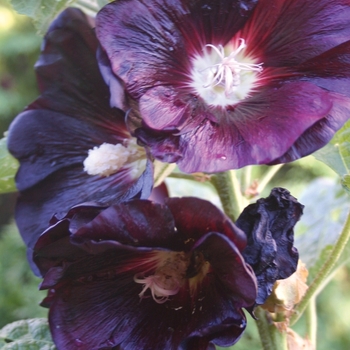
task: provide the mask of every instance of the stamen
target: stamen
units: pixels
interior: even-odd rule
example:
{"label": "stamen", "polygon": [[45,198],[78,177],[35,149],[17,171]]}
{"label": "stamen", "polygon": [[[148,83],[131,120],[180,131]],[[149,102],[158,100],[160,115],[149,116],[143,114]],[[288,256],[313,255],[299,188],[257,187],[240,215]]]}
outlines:
{"label": "stamen", "polygon": [[157,255],[159,258],[158,268],[155,270],[154,274],[144,277],[144,274],[136,274],[134,277],[134,282],[144,285],[139,295],[140,298],[145,298],[145,292],[149,289],[154,300],[156,302],[160,304],[166,302],[170,296],[177,294],[185,281],[186,272],[190,262],[190,257],[185,252],[159,252]]}
{"label": "stamen", "polygon": [[[137,145],[136,139],[132,139],[130,140],[125,140],[124,144],[114,144],[104,143],[99,146],[96,146],[88,152],[88,157],[84,161],[84,170],[90,175],[109,176],[115,173],[124,166],[130,163],[145,159],[145,152],[143,148]],[[140,169],[136,169],[136,173],[140,173]],[[138,167],[143,165],[136,164]]]}
{"label": "stamen", "polygon": [[244,39],[240,38],[240,43],[237,49],[236,49],[227,56],[225,56],[224,49],[222,45],[220,45],[217,47],[211,44],[207,44],[206,47],[211,47],[216,53],[222,62],[211,65],[200,71],[201,73],[209,69],[213,75],[209,82],[202,86],[205,88],[214,87],[220,85],[224,85],[225,91],[225,95],[227,96],[233,92],[240,85],[241,81],[241,71],[251,71],[260,72],[263,70],[262,63],[257,64],[251,63],[242,63],[237,61],[236,57],[246,46]]}
{"label": "stamen", "polygon": [[138,275],[135,275],[133,280],[137,283],[143,284],[144,285],[142,290],[139,294],[140,299],[145,297],[144,295],[147,290],[150,289],[152,297],[157,303],[161,304],[167,301],[171,295],[176,295],[180,289],[179,285],[178,285],[172,289],[166,289],[161,286],[162,282],[160,278],[160,276],[154,275],[149,276],[144,278],[139,278]]}

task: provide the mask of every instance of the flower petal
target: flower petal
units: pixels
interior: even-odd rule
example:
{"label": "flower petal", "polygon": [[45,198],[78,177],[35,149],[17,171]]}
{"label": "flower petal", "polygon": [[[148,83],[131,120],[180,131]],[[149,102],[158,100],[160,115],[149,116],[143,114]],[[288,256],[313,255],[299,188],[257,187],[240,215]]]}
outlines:
{"label": "flower petal", "polygon": [[79,9],[69,8],[60,14],[50,27],[44,38],[39,58],[35,66],[41,96],[26,109],[41,109],[50,110],[64,114],[80,121],[102,126],[113,131],[120,137],[127,135],[122,116],[122,112],[109,107],[109,90],[102,77],[96,59],[96,53],[98,42],[92,28],[93,20],[85,15]]}
{"label": "flower petal", "polygon": [[[166,201],[166,204],[170,209],[174,216],[175,224],[178,232],[187,235],[183,237],[184,242],[190,237],[197,239],[205,233],[214,232],[219,232],[224,234],[231,239],[241,252],[246,247],[246,237],[244,233],[234,225],[226,215],[211,203],[197,198],[187,197],[181,198],[171,198]],[[188,210],[188,206],[194,209],[192,210]]]}
{"label": "flower petal", "polygon": [[350,113],[350,99],[334,93],[327,93],[333,99],[333,105],[331,110],[327,117],[322,119],[304,132],[285,154],[271,162],[270,164],[275,164],[293,161],[311,153],[326,145],[331,140],[334,135],[343,125],[348,120]]}
{"label": "flower petal", "polygon": [[258,282],[258,297],[255,304],[263,304],[266,299],[271,293],[272,287],[276,280],[286,278],[296,271],[298,260],[298,251],[293,245],[294,240],[293,233],[293,229],[302,214],[303,207],[287,190],[280,188],[276,188],[271,191],[270,197],[263,199],[259,199],[257,202],[246,207],[235,223],[240,228],[247,234],[248,242],[247,246],[243,253],[245,261],[251,265],[256,275]]}
{"label": "flower petal", "polygon": [[[232,111],[227,113],[227,120],[220,124],[215,123],[208,119],[203,121],[197,128],[180,134],[166,135],[157,138],[155,131],[148,131],[145,126],[135,134],[148,146],[155,157],[163,159],[162,154],[165,154],[167,161],[177,161],[180,169],[186,172],[194,172],[198,171],[215,172],[238,168],[251,164],[264,164],[272,162],[287,152],[303,133],[319,121],[325,118],[330,111],[335,98],[320,88],[307,82],[293,82],[272,88],[264,88],[245,102],[241,103]],[[302,155],[308,154],[307,148]],[[164,146],[165,144],[167,150],[165,153]],[[171,155],[179,154],[175,157]]]}
{"label": "flower petal", "polygon": [[118,242],[132,246],[144,246],[163,247],[168,248],[172,246],[179,246],[179,241],[174,230],[174,219],[172,214],[167,207],[148,201],[135,200],[110,207],[89,223],[80,229],[75,233],[75,237],[90,240],[117,240]]}
{"label": "flower petal", "polygon": [[72,165],[52,174],[36,185],[22,192],[16,206],[15,219],[23,239],[28,247],[32,248],[40,234],[46,229],[53,214],[64,215],[72,206],[85,201],[98,201],[109,204],[119,201],[123,201],[140,195],[148,196],[148,192],[144,194],[143,189],[152,187],[153,181],[149,182],[152,177],[153,172],[150,166],[136,182],[132,182],[130,178],[127,170],[121,171],[109,177],[99,178],[88,175],[83,170],[82,165]]}
{"label": "flower petal", "polygon": [[266,67],[272,66],[279,67],[291,66],[300,64],[344,42],[349,40],[350,34],[349,20],[350,16],[350,6],[348,2],[343,0],[320,0],[316,2],[305,0],[287,0],[273,1],[273,6],[270,0],[261,0],[258,3],[252,15],[247,23],[242,30],[236,36],[244,38],[249,44],[249,53],[254,57],[259,57]]}
{"label": "flower petal", "polygon": [[[65,168],[73,166],[78,166],[82,167],[84,161],[88,155],[88,151],[94,147],[105,142],[116,144],[129,137],[125,129],[121,128],[114,133],[108,133],[104,127],[91,123],[84,122],[78,118],[73,118],[69,116],[49,110],[40,109],[38,110],[28,110],[22,113],[15,119],[10,128],[8,146],[12,154],[19,160],[21,165],[16,177],[16,182],[17,188],[21,191],[25,190],[35,185],[52,174]],[[116,127],[124,117],[123,113],[120,111],[114,115],[111,115],[110,122],[116,121]],[[83,168],[80,173],[84,173]]]}

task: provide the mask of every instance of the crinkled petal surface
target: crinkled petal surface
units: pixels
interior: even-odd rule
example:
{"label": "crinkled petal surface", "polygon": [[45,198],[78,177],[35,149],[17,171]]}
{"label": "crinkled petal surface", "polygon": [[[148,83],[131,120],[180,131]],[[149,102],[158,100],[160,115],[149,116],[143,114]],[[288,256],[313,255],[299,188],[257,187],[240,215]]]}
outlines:
{"label": "crinkled petal surface", "polygon": [[128,92],[135,98],[139,97],[150,88],[160,85],[168,85],[169,80],[175,85],[177,80],[181,84],[180,78],[186,79],[190,65],[190,54],[194,54],[202,50],[205,44],[209,43],[218,44],[230,40],[233,34],[243,26],[257,1],[253,0],[239,0],[223,1],[209,0],[194,1],[136,0],[116,1],[104,7],[99,13],[96,19],[96,33],[111,62],[112,69],[125,83]]}
{"label": "crinkled petal surface", "polygon": [[106,177],[88,175],[84,170],[83,163],[87,156],[89,150],[104,143],[118,144],[131,137],[124,123],[125,114],[120,110],[109,107],[110,97],[109,91],[100,73],[96,59],[97,41],[89,19],[80,10],[71,8],[63,12],[52,24],[44,39],[40,56],[36,64],[36,70],[41,96],[14,120],[9,130],[8,143],[9,150],[20,162],[20,168],[16,177],[16,184],[21,193],[16,210],[16,220],[23,238],[29,248],[33,247],[39,235],[48,227],[48,222],[54,213],[65,213],[73,205],[88,201],[98,201],[110,204],[122,200],[138,197],[147,198],[152,187],[152,168],[149,162],[140,178],[134,178],[130,172],[130,168],[125,166],[116,173]]}
{"label": "crinkled petal surface", "polygon": [[[256,281],[249,265],[245,264],[238,248],[225,233],[210,231],[222,225],[230,237],[241,233],[233,224],[219,224],[223,217],[216,211],[203,213],[202,222],[198,221],[201,210],[213,205],[195,198],[171,199],[164,206],[147,201],[137,200],[112,206],[104,210],[97,207],[78,207],[72,210],[65,219],[57,222],[40,237],[35,249],[35,261],[45,273],[42,287],[50,290],[42,305],[50,307],[50,323],[52,335],[58,349],[114,349],[118,347],[129,350],[150,349],[154,350],[173,349],[191,349],[196,350],[213,349],[213,344],[228,346],[236,342],[244,330],[246,321],[242,308],[253,306],[256,296]],[[178,292],[162,303],[158,303],[148,294],[138,297],[143,287],[134,281],[134,277],[144,273],[155,274],[156,268],[154,263],[156,254],[176,251],[188,254],[194,257],[202,257],[209,268],[200,273],[194,259],[189,266],[185,280]],[[186,210],[199,212],[192,217],[183,214]],[[182,213],[176,213],[180,206]],[[191,229],[191,218],[194,225]]]}
{"label": "crinkled petal surface", "polygon": [[298,260],[298,250],[293,246],[294,240],[294,235],[293,230],[296,223],[302,214],[303,207],[287,190],[280,188],[274,188],[268,198],[260,199],[257,202],[246,207],[236,222],[236,225],[246,233],[248,240],[247,246],[243,252],[244,260],[251,265],[256,275],[258,282],[258,297],[255,304],[263,304],[266,299],[271,293],[273,285],[276,280],[286,278],[296,271]]}
{"label": "crinkled petal surface", "polygon": [[[161,160],[177,162],[181,170],[188,172],[202,171],[213,172],[242,167],[249,164],[269,164],[292,161],[313,152],[326,144],[340,127],[348,120],[350,113],[349,75],[350,35],[350,3],[346,0],[322,0],[315,2],[307,0],[216,1],[204,0],[192,1],[138,0],[115,1],[102,9],[97,17],[97,35],[110,62],[110,75],[123,81],[128,95],[138,103],[133,104],[134,113],[141,116],[143,124],[136,134],[150,149],[153,156]],[[244,38],[246,45],[245,54],[263,65],[263,70],[257,79],[258,83],[248,95],[235,104],[223,106],[210,105],[191,86],[193,58],[202,55],[206,45],[224,45]],[[103,64],[107,66],[105,55]]]}

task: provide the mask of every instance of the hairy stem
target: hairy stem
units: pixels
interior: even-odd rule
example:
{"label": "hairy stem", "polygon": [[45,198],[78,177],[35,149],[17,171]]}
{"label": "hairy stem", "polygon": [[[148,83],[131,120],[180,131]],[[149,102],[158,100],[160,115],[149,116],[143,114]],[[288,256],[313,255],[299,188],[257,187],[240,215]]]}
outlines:
{"label": "hairy stem", "polygon": [[280,165],[270,166],[268,169],[261,180],[260,179],[259,184],[257,188],[257,193],[261,193],[265,188],[266,186],[274,176],[281,168],[284,164],[278,164]]}
{"label": "hairy stem", "polygon": [[252,167],[253,166],[246,166],[241,170],[241,174],[240,179],[242,192],[245,193],[245,192],[251,185]]}
{"label": "hairy stem", "polygon": [[218,194],[222,204],[224,210],[227,216],[229,216],[233,222],[237,219],[244,207],[245,200],[241,192],[239,181],[237,179],[234,171],[228,171],[215,174],[211,178],[211,182],[215,188]]}
{"label": "hairy stem", "polygon": [[256,322],[258,329],[263,348],[263,350],[287,350],[287,338],[285,332],[280,332],[275,326],[267,317],[267,312],[260,307],[255,310],[255,314],[257,318]]}
{"label": "hairy stem", "polygon": [[310,301],[305,312],[306,319],[306,323],[307,335],[314,349],[316,349],[317,329],[317,322],[316,301],[316,297],[314,296]]}
{"label": "hairy stem", "polygon": [[311,283],[307,291],[302,299],[298,305],[296,306],[294,315],[291,317],[290,324],[292,325],[296,323],[305,310],[309,302],[319,291],[320,287],[324,285],[324,282],[331,271],[340,257],[349,239],[350,235],[350,213],[349,211],[345,224],[341,233],[328,258],[320,269],[318,273],[314,279]]}

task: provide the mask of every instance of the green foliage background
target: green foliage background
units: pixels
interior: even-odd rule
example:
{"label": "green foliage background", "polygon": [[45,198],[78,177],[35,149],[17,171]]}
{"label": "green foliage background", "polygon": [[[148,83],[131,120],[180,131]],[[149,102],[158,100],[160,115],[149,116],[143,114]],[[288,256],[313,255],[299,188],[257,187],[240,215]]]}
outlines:
{"label": "green foliage background", "polygon": [[[0,0],[0,134],[1,138],[12,120],[23,108],[35,98],[38,94],[33,66],[37,58],[41,41],[41,38],[37,35],[32,23],[26,16],[16,15],[6,1]],[[46,317],[48,311],[37,305],[46,293],[37,291],[40,279],[34,276],[28,266],[25,247],[19,235],[13,220],[14,207],[17,193],[0,194],[0,328],[6,324],[15,320],[34,317]],[[5,169],[0,168],[1,175]]]}
{"label": "green foliage background", "polygon": [[[35,98],[38,94],[33,66],[37,58],[41,41],[41,37],[36,34],[36,30],[28,17],[14,14],[5,0],[0,0],[0,137],[6,131],[12,119],[29,103]],[[38,317],[46,317],[48,311],[38,305],[46,293],[37,291],[41,279],[34,277],[27,264],[25,248],[18,233],[13,221],[13,216],[16,194],[11,193],[0,195],[0,328],[9,323],[17,320]],[[317,299],[317,305],[319,313],[318,334],[318,350],[337,350],[350,349],[350,335],[348,330],[350,323],[350,270],[348,264],[340,268],[333,279]],[[349,198],[344,199],[345,192],[341,187],[339,178],[331,171],[323,165],[312,158],[308,158],[283,167],[270,186],[283,186],[289,189],[295,197],[300,197],[307,187],[312,189],[309,183],[317,177],[324,176],[333,183],[337,190],[332,190],[336,198],[328,198],[341,201],[336,202],[338,206],[329,218],[323,216],[327,213],[322,200],[316,198],[319,191],[309,192],[310,203],[315,203],[315,207],[311,208],[321,220],[327,220],[328,230],[324,235],[336,235],[341,225],[341,203],[345,203],[348,209]],[[253,319],[249,318],[247,330],[242,339],[233,348],[239,350],[254,349],[261,349]],[[183,179],[181,186],[177,186],[184,191],[183,195],[203,193],[207,196],[213,193],[209,187],[207,193],[203,188],[195,190],[192,182],[188,183]],[[306,227],[310,220],[305,223],[301,221],[299,231],[300,236],[309,234],[319,226]],[[305,324],[303,319],[294,327],[302,336]],[[257,179],[263,167],[255,168],[253,174]],[[333,161],[332,149],[326,148],[323,152],[330,155],[329,159]],[[262,196],[268,195],[268,188]],[[310,258],[306,251],[305,258]],[[212,199],[217,203],[217,198]],[[173,193],[178,195],[182,193]]]}

